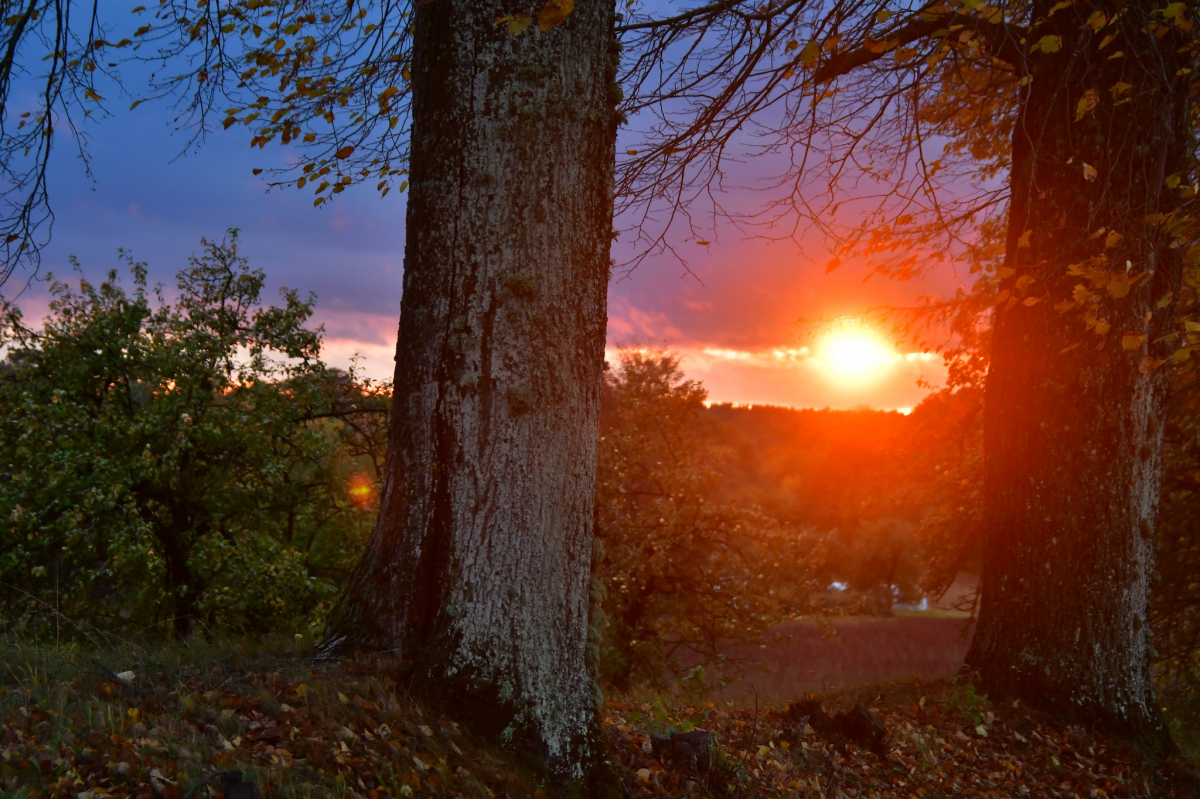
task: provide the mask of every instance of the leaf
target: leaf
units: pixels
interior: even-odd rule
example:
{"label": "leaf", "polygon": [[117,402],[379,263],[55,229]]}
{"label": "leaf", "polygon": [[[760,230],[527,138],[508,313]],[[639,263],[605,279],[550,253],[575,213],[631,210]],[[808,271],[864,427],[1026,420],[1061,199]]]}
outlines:
{"label": "leaf", "polygon": [[1086,163],[1083,163],[1083,176],[1086,181],[1093,182],[1097,179],[1098,175],[1096,168]]}
{"label": "leaf", "polygon": [[355,148],[348,145],[341,148],[334,153],[334,157],[337,159],[346,159],[353,153]]}
{"label": "leaf", "polygon": [[1121,342],[1123,350],[1133,350],[1139,348],[1146,340],[1146,336],[1142,334],[1134,332],[1128,332],[1123,335]]}
{"label": "leaf", "polygon": [[1074,0],[1063,0],[1051,7],[1047,15],[1048,16],[1053,16],[1057,11],[1069,8],[1074,4]]}
{"label": "leaf", "polygon": [[893,16],[894,12],[888,9],[882,9],[877,12],[876,17],[877,23],[881,24],[885,23]]}
{"label": "leaf", "polygon": [[538,26],[540,31],[547,31],[561,24],[574,9],[574,0],[550,0],[542,9],[538,16]]}
{"label": "leaf", "polygon": [[826,269],[826,273],[829,273],[836,269],[840,265],[841,261],[839,257],[833,257],[827,264]]}
{"label": "leaf", "polygon": [[532,23],[532,16],[525,14],[517,14],[508,22],[507,29],[510,35],[515,36],[520,36],[529,28]]}
{"label": "leaf", "polygon": [[1129,294],[1131,287],[1131,283],[1128,274],[1124,273],[1117,273],[1111,278],[1107,288],[1110,295],[1115,298],[1123,298]]}
{"label": "leaf", "polygon": [[1109,232],[1105,239],[1105,247],[1110,249],[1117,247],[1122,238],[1121,234],[1114,230]]}
{"label": "leaf", "polygon": [[806,67],[811,67],[818,60],[820,53],[818,46],[813,42],[809,42],[802,50],[799,56],[799,62]]}
{"label": "leaf", "polygon": [[1060,51],[1062,44],[1062,37],[1057,35],[1047,35],[1040,38],[1034,45],[1032,49],[1035,51],[1040,50],[1046,53],[1054,53]]}
{"label": "leaf", "polygon": [[1026,248],[1030,247],[1030,242],[1032,233],[1032,229],[1026,229],[1018,240],[1018,248]]}
{"label": "leaf", "polygon": [[1174,173],[1166,179],[1167,188],[1174,189],[1180,185],[1182,177],[1180,173]]}
{"label": "leaf", "polygon": [[1162,15],[1165,19],[1175,19],[1187,13],[1188,7],[1186,3],[1182,2],[1172,2],[1160,11]]}
{"label": "leaf", "polygon": [[1085,116],[1094,110],[1099,102],[1099,95],[1094,89],[1087,89],[1076,105],[1075,121],[1079,121]]}
{"label": "leaf", "polygon": [[102,100],[101,96],[96,93],[93,89],[89,88],[85,90],[85,97],[94,101],[99,102]]}
{"label": "leaf", "polygon": [[788,41],[785,47],[785,52],[791,52],[798,49],[800,45],[795,39]]}
{"label": "leaf", "polygon": [[1139,363],[1139,372],[1145,375],[1150,373],[1166,362],[1166,359],[1157,359],[1146,357]]}
{"label": "leaf", "polygon": [[711,242],[707,240],[699,240],[695,243],[702,246],[707,246],[711,244]]}
{"label": "leaf", "polygon": [[261,174],[264,170],[261,168],[253,168],[252,170],[252,174],[257,175]]}
{"label": "leaf", "polygon": [[1035,305],[1040,302],[1041,298],[1037,297],[1028,297],[1022,302],[1026,306],[1031,306]]}

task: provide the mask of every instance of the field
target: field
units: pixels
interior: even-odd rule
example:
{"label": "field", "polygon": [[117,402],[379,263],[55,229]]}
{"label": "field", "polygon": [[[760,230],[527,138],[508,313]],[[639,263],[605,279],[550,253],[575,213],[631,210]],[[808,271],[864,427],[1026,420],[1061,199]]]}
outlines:
{"label": "field", "polygon": [[779,640],[761,647],[737,647],[730,650],[730,657],[737,659],[744,674],[718,691],[719,698],[752,701],[755,696],[763,700],[784,701],[811,693],[824,693],[912,679],[929,681],[952,678],[959,671],[970,641],[970,621],[961,614],[934,611],[890,617],[852,617],[835,620],[827,627],[808,620],[778,627]]}

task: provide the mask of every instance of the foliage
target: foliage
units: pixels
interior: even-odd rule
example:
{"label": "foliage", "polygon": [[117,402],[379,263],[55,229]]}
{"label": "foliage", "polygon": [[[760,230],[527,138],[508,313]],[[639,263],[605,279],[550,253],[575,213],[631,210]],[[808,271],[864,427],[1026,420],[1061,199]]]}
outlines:
{"label": "foliage", "polygon": [[[0,372],[0,459],[10,477],[0,484],[0,608],[7,623],[35,626],[59,613],[102,626],[171,624],[183,635],[194,621],[248,631],[278,630],[305,623],[319,625],[344,573],[353,565],[371,521],[370,500],[379,477],[386,420],[385,387],[327,367],[320,360],[321,333],[305,327],[314,302],[284,289],[280,307],[260,304],[264,277],[238,254],[236,231],[225,242],[203,242],[203,252],[178,273],[178,299],[169,303],[160,288],[147,289],[145,266],[124,255],[133,277],[133,292],[123,289],[114,269],[99,286],[81,278],[77,287],[52,279],[50,313],[40,330],[26,326],[16,305],[4,305],[0,342],[9,354]],[[356,493],[348,496],[346,483],[354,475]]]}
{"label": "foliage", "polygon": [[705,390],[696,382],[682,379],[678,357],[665,352],[626,349],[606,375],[597,484],[597,533],[605,552],[598,572],[607,594],[603,607],[607,619],[601,668],[606,678],[625,684],[634,676],[656,678],[664,668],[681,668],[685,660],[716,661],[730,642],[766,640],[772,623],[806,605],[820,548],[814,536],[802,530],[782,525],[756,508],[718,499],[717,488],[729,460],[704,413]]}

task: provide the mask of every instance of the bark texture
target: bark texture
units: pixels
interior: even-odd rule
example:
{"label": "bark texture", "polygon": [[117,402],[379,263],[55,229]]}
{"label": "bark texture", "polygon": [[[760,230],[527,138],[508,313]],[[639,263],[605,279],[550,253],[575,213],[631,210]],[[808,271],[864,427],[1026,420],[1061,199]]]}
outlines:
{"label": "bark texture", "polygon": [[[598,694],[589,664],[592,521],[611,233],[616,118],[611,97],[616,59],[612,1],[581,2],[562,24],[543,32],[535,20],[543,4],[442,0],[415,4],[412,157],[403,293],[388,460],[380,514],[371,542],[327,633],[326,652],[396,650],[425,694],[502,740],[544,758],[552,774],[586,780],[603,752],[598,723]],[[535,23],[518,36],[497,18],[527,13]]]}
{"label": "bark texture", "polygon": [[[984,517],[987,521],[978,627],[966,661],[992,697],[1021,699],[1073,721],[1092,724],[1140,743],[1149,753],[1166,754],[1171,744],[1152,694],[1148,616],[1168,368],[1147,368],[1170,354],[1171,344],[1155,340],[1171,329],[1182,273],[1180,254],[1153,216],[1178,207],[1166,178],[1186,169],[1187,111],[1173,32],[1156,37],[1148,1],[1122,7],[1123,22],[1094,32],[1086,25],[1098,11],[1114,19],[1117,9],[1094,1],[1051,12],[1051,0],[1037,1],[1031,17],[1044,20],[1030,41],[1049,35],[1062,36],[1060,50],[1030,52],[1021,69],[1028,75],[1013,141],[1012,191],[1004,289],[995,317],[992,361],[986,384]],[[1119,36],[1101,49],[1102,38],[1114,32]]]}

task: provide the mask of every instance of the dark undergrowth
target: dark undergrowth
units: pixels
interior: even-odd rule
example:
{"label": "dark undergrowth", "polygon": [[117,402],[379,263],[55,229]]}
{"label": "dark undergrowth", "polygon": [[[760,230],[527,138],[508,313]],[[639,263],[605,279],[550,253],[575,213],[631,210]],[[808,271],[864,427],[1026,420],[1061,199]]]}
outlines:
{"label": "dark undergrowth", "polygon": [[[553,795],[504,752],[475,739],[468,729],[413,699],[395,679],[396,664],[383,657],[320,664],[307,659],[306,643],[283,638],[253,641],[191,642],[164,645],[40,646],[0,639],[0,799],[131,797],[135,799],[241,798],[249,781],[265,797],[520,797]],[[1080,727],[1061,728],[1026,707],[993,704],[964,683],[915,681],[815,697],[828,714],[860,706],[880,719],[887,733],[873,751],[824,727],[808,706],[803,715],[783,702],[713,703],[699,689],[669,696],[645,691],[610,697],[603,711],[612,757],[630,796],[795,797],[1122,797],[1199,795],[1186,757],[1158,765],[1145,763],[1130,749]],[[700,748],[663,749],[671,733],[692,733]],[[1191,718],[1172,716],[1175,730],[1187,728]]]}

